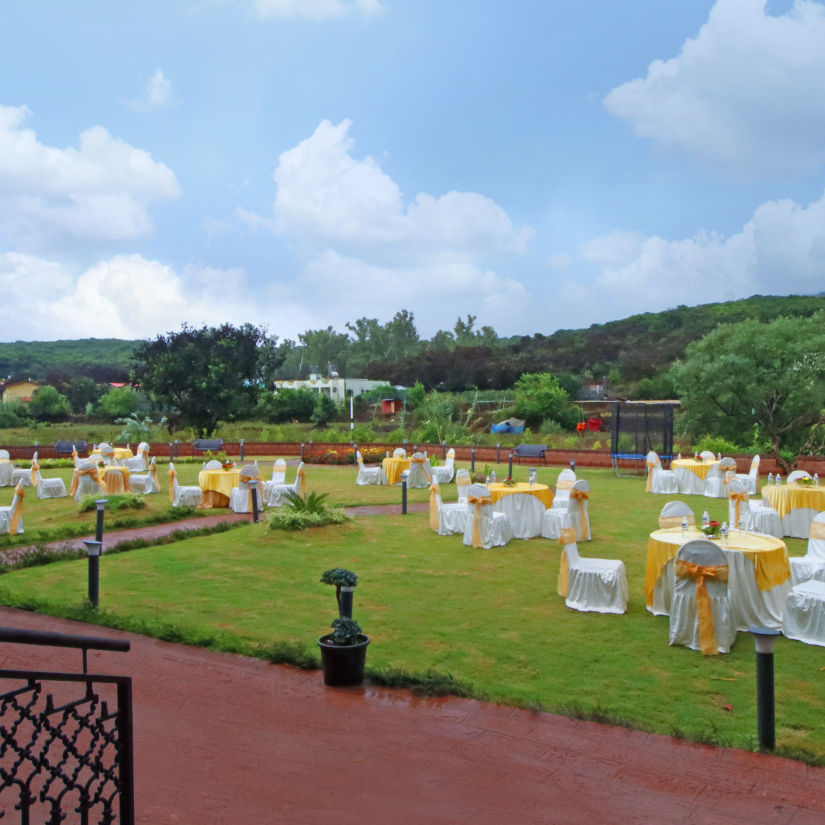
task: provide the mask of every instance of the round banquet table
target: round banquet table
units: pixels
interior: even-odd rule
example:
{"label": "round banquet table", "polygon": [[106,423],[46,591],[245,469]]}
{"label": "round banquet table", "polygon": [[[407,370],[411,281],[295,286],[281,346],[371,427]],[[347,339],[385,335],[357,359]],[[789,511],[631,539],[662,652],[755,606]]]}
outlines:
{"label": "round banquet table", "polygon": [[410,469],[410,457],[403,458],[399,457],[388,457],[383,459],[382,466],[388,481],[388,485],[393,485],[400,482],[402,472]]}
{"label": "round banquet table", "polygon": [[552,505],[554,494],[548,485],[538,483],[531,485],[526,482],[520,482],[509,487],[502,482],[495,482],[487,485],[490,490],[493,503],[497,502],[502,497],[516,493],[529,494],[535,496],[543,503],[546,508],[550,508]]}
{"label": "round banquet table", "polygon": [[240,477],[240,469],[225,470],[220,469],[216,470],[202,470],[199,474],[199,485],[203,493],[200,508],[224,508],[229,506],[230,495],[233,488],[238,486]]}
{"label": "round banquet table", "polygon": [[825,487],[794,483],[764,486],[761,491],[763,501],[775,509],[779,515],[782,525],[783,535],[800,538],[808,538],[810,523],[814,516],[825,509]]}
{"label": "round banquet table", "polygon": [[673,471],[681,494],[693,494],[700,495],[704,493],[704,481],[711,467],[715,465],[717,461],[706,461],[691,459],[673,459],[670,466]]}
{"label": "round banquet table", "polygon": [[[133,454],[131,448],[121,448],[115,447],[113,450],[113,461],[120,462],[128,458],[132,458]],[[95,459],[93,457],[100,459],[103,455],[99,449],[95,449],[89,452],[89,458],[93,460]]]}
{"label": "round banquet table", "polygon": [[129,493],[130,491],[128,482],[130,474],[129,470],[125,467],[114,465],[104,466],[98,468],[98,476],[100,483],[109,495],[118,494]]}
{"label": "round banquet table", "polygon": [[[781,630],[785,599],[790,589],[790,566],[786,544],[780,539],[766,535],[734,530],[726,543],[718,542],[728,561],[729,569],[728,589],[735,626],[739,630],[746,630],[754,625]],[[673,591],[673,559],[682,544],[689,540],[706,538],[698,529],[690,529],[683,534],[680,527],[659,529],[650,534],[647,553],[645,584],[646,608],[655,615],[669,615]]]}

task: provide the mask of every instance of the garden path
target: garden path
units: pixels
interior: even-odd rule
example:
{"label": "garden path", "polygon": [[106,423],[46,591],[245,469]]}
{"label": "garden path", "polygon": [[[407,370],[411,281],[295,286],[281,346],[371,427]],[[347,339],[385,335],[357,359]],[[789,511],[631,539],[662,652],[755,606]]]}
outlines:
{"label": "garden path", "polygon": [[[90,672],[127,674],[133,679],[137,824],[142,825],[235,825],[240,822],[334,825],[387,822],[396,825],[704,825],[818,825],[825,820],[825,769],[766,755],[710,747],[655,735],[467,699],[421,699],[406,690],[371,687],[325,689],[320,673],[172,643],[1,607],[0,623],[6,626],[130,639],[130,653],[91,652]],[[80,654],[75,650],[6,644],[0,647],[0,667],[79,671]]]}

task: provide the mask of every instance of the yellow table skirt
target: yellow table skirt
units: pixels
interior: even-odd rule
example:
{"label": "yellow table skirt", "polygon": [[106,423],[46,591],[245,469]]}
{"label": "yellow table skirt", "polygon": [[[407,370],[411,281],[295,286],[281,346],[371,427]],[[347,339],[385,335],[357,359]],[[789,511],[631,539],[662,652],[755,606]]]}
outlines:
{"label": "yellow table skirt", "polygon": [[238,486],[240,477],[240,469],[234,470],[224,470],[204,470],[199,473],[199,485],[203,493],[200,508],[219,507],[228,507],[230,495],[233,488]]}
{"label": "yellow table skirt", "polygon": [[670,464],[671,469],[685,469],[692,472],[704,481],[711,467],[715,466],[719,462],[715,461],[697,461],[694,459],[674,459]]}
{"label": "yellow table skirt", "polygon": [[825,510],[825,487],[802,485],[793,483],[780,485],[766,485],[761,489],[762,498],[778,511],[780,519],[786,517],[793,509],[812,509],[818,512]]}
{"label": "yellow table skirt", "polygon": [[382,460],[382,466],[387,478],[389,486],[400,482],[402,472],[410,469],[410,458],[401,458],[389,457]]}
{"label": "yellow table skirt", "polygon": [[[786,544],[782,540],[769,536],[734,530],[726,544],[719,542],[721,550],[738,550],[754,564],[756,582],[759,590],[766,591],[790,579],[790,566]],[[652,607],[654,590],[657,582],[670,559],[674,558],[682,544],[689,540],[706,538],[699,530],[689,529],[683,537],[680,527],[660,529],[650,534],[647,553],[645,583],[644,591],[647,605]]]}
{"label": "yellow table skirt", "polygon": [[129,470],[125,467],[113,466],[105,466],[98,469],[98,476],[101,484],[109,495],[117,494],[130,493],[128,482],[130,474]]}
{"label": "yellow table skirt", "polygon": [[554,494],[548,485],[537,483],[531,486],[529,483],[523,482],[518,483],[513,486],[507,486],[503,483],[497,482],[488,485],[494,503],[504,496],[516,493],[529,494],[537,497],[547,509],[552,506]]}

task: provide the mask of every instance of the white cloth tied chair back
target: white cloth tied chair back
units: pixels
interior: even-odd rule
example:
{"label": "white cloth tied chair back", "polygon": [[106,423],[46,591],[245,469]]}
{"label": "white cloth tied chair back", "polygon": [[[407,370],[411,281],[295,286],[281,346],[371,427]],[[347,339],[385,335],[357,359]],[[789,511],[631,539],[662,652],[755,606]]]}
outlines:
{"label": "white cloth tied chair back", "polygon": [[787,483],[792,483],[797,481],[801,479],[812,480],[811,474],[804,470],[794,470],[788,475],[787,479]]}
{"label": "white cloth tied chair back", "polygon": [[745,484],[737,477],[730,477],[727,486],[729,500],[728,513],[728,522],[731,529],[738,528],[740,523],[745,530],[774,536],[778,538],[782,538],[782,525],[778,512],[773,508],[763,503],[749,499]]}
{"label": "white cloth tied chair back", "polygon": [[170,498],[173,507],[197,507],[201,504],[202,498],[202,492],[200,486],[188,485],[179,485],[177,478],[177,473],[173,463],[169,462],[169,476]]}
{"label": "white cloth tied chair back", "polygon": [[[32,486],[32,474],[30,468],[13,468],[12,473],[12,486],[16,487],[19,485],[25,486]],[[37,454],[35,451],[33,458],[33,460],[36,458]]]}
{"label": "white cloth tied chair back", "polygon": [[825,512],[820,512],[815,516],[810,525],[808,542],[806,555],[802,557],[790,557],[791,573],[791,586],[813,579],[825,581]]}
{"label": "white cloth tied chair back", "polygon": [[156,493],[160,493],[160,485],[157,473],[157,457],[152,457],[149,464],[148,471],[143,474],[138,473],[130,474],[129,481],[129,488],[132,493],[146,495]]}
{"label": "white cloth tied chair back", "polygon": [[527,493],[513,493],[501,497],[494,503],[493,508],[495,512],[504,513],[508,518],[513,538],[520,539],[527,539],[540,536],[546,507],[537,497]]}
{"label": "white cloth tied chair back", "polygon": [[381,464],[371,467],[365,467],[362,455],[360,451],[356,451],[357,462],[359,470],[356,480],[356,484],[361,486],[372,485],[385,485],[389,482]]}
{"label": "white cloth tied chair back", "polygon": [[85,496],[90,495],[100,496],[106,495],[106,491],[100,480],[98,470],[96,463],[87,459],[85,460],[79,460],[74,470],[70,489],[69,493],[76,502],[80,502]]}
{"label": "white cloth tied chair back", "polygon": [[756,495],[758,490],[759,476],[759,468],[761,459],[759,455],[755,455],[752,459],[749,472],[745,474],[736,473],[736,478],[744,484],[749,495]]}
{"label": "white cloth tied chair back", "polygon": [[725,484],[726,471],[717,463],[709,469],[705,478],[703,490],[704,497],[723,498],[727,497],[727,490]]}
{"label": "white cloth tied chair back", "polygon": [[286,470],[286,462],[282,457],[274,461],[270,480],[265,480],[262,485],[264,500],[268,501],[271,491],[273,486],[285,484]]}
{"label": "white cloth tied chair back", "polygon": [[220,460],[212,459],[207,461],[203,468],[203,469],[208,471],[215,470],[221,470],[223,466]]}
{"label": "white cloth tied chair back", "polygon": [[468,546],[488,548],[507,545],[512,537],[510,526],[506,515],[492,510],[492,496],[489,489],[485,484],[471,484],[468,492],[467,503],[470,512],[466,524],[463,537],[463,543]]}
{"label": "white cloth tied chair back", "polygon": [[393,450],[392,456],[395,458],[406,458],[406,451],[403,447],[398,447]]}
{"label": "white cloth tied chair back", "polygon": [[675,494],[679,493],[678,481],[675,472],[671,470],[663,470],[660,459],[658,455],[655,451],[650,451],[646,457],[647,476],[646,489],[647,492],[666,494]]}
{"label": "white cloth tied chair back", "polygon": [[100,462],[108,466],[114,464],[114,448],[109,442],[103,442],[98,445],[98,449],[100,454],[99,459]]}
{"label": "white cloth tied chair back", "polygon": [[134,457],[125,459],[124,464],[130,472],[141,473],[149,472],[149,454],[150,448],[147,442],[143,441],[139,443]]}
{"label": "white cloth tied chair back", "polygon": [[0,451],[0,487],[12,486],[13,482],[13,466],[10,460],[9,451],[4,449]]}
{"label": "white cloth tied chair back", "polygon": [[466,502],[469,489],[471,485],[471,479],[468,469],[462,468],[456,472],[456,483],[458,500]]}
{"label": "white cloth tied chair back", "polygon": [[621,614],[627,611],[628,589],[624,561],[598,558],[583,558],[579,555],[575,532],[570,520],[569,515],[565,513],[562,520],[559,541],[563,547],[557,586],[557,593],[564,597],[566,606],[577,611]]}
{"label": "white cloth tied chair back", "polygon": [[455,471],[454,465],[455,459],[455,452],[454,448],[450,448],[447,452],[445,462],[442,466],[431,467],[430,470],[434,480],[438,481],[439,484],[445,484],[450,483],[453,479]]}
{"label": "white cloth tied chair back", "polygon": [[707,655],[727,653],[735,640],[736,632],[728,591],[728,564],[725,554],[714,542],[702,539],[685,542],[676,554],[673,567],[674,581],[669,623],[669,645],[682,645]]}
{"label": "white cloth tied chair back", "polygon": [[552,507],[545,510],[541,532],[542,537],[554,539],[560,538],[565,520],[569,519],[575,532],[577,541],[587,541],[591,540],[588,505],[590,490],[588,482],[583,479],[577,479],[571,488],[564,507]]}
{"label": "white cloth tied chair back", "polygon": [[[238,486],[231,488],[229,506],[236,513],[253,513],[253,490],[254,488],[254,498],[257,503],[258,512],[264,511],[264,503],[262,486],[259,468],[254,464],[245,466],[240,470]],[[252,481],[256,482],[253,486]]]}
{"label": "white cloth tied chair back", "polygon": [[23,500],[25,496],[23,484],[19,483],[15,488],[11,504],[8,506],[0,506],[0,534],[22,534],[24,531],[23,527],[22,508]]}
{"label": "white cloth tied chair back", "polygon": [[425,489],[429,487],[432,482],[432,476],[428,458],[423,452],[415,452],[410,459],[410,467],[407,482],[408,489]]}
{"label": "white cloth tied chair back", "polygon": [[290,491],[304,498],[306,490],[306,480],[304,466],[304,462],[300,462],[297,468],[295,478],[292,484],[271,484],[266,491],[265,502],[267,506],[276,507],[282,506],[287,500]]}
{"label": "white cloth tied chair back", "polygon": [[463,534],[466,528],[466,523],[472,512],[465,501],[447,503],[443,502],[438,481],[434,479],[430,489],[429,515],[430,519],[430,527],[439,535]]}
{"label": "white cloth tied chair back", "polygon": [[558,475],[555,488],[554,498],[551,506],[557,509],[565,510],[570,497],[570,492],[577,479],[575,471],[566,467]]}
{"label": "white cloth tied chair back", "polygon": [[64,481],[60,478],[56,477],[48,478],[43,478],[40,469],[37,457],[37,453],[35,453],[32,461],[31,474],[32,484],[36,486],[38,499],[64,497],[68,496]]}
{"label": "white cloth tied chair back", "polygon": [[825,646],[825,582],[818,579],[812,579],[793,586],[786,597],[783,619],[782,633],[787,638],[819,646]]}
{"label": "white cloth tied chair back", "polygon": [[716,460],[717,456],[713,452],[709,450],[705,450],[700,453],[701,460],[706,461],[712,461]]}
{"label": "white cloth tied chair back", "polygon": [[670,501],[665,504],[662,509],[659,516],[659,528],[666,528],[681,527],[683,519],[687,519],[687,523],[689,527],[695,527],[695,515],[689,505],[680,501]]}

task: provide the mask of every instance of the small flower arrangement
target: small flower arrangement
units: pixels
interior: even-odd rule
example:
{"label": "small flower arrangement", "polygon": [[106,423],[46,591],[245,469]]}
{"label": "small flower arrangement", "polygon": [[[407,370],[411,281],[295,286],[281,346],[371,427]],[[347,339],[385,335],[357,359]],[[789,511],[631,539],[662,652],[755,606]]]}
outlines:
{"label": "small flower arrangement", "polygon": [[815,483],[813,478],[801,477],[797,479],[796,483],[802,486],[814,486]]}
{"label": "small flower arrangement", "polygon": [[222,467],[224,471],[232,470],[234,467],[234,463],[228,460],[222,463]]}
{"label": "small flower arrangement", "polygon": [[709,524],[701,527],[700,530],[706,537],[711,538],[718,536],[721,532],[721,525],[719,522],[711,520]]}
{"label": "small flower arrangement", "polygon": [[509,476],[504,479],[503,484],[507,487],[515,487],[516,485],[512,477]]}

